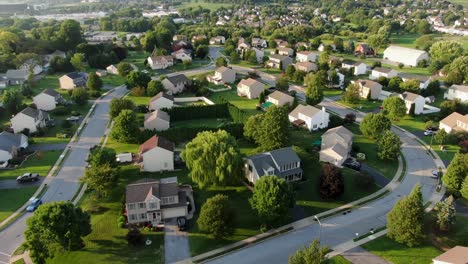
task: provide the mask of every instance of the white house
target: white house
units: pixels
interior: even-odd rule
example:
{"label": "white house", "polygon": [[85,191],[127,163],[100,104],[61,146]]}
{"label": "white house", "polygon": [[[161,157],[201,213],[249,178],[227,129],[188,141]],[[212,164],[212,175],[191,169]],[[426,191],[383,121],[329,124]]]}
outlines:
{"label": "white house", "polygon": [[216,69],[214,75],[208,75],[207,78],[208,81],[217,85],[221,85],[227,83],[234,83],[236,79],[236,72],[230,68],[228,68],[223,66]]}
{"label": "white house", "polygon": [[468,86],[464,85],[451,85],[444,94],[444,98],[449,100],[453,100],[458,99],[463,102],[468,102]]}
{"label": "white house", "polygon": [[424,90],[425,89],[427,88],[431,81],[431,77],[429,76],[418,75],[414,74],[404,73],[398,73],[398,77],[400,77],[404,83],[405,82],[411,80],[415,80],[419,81],[419,88]]}
{"label": "white house", "polygon": [[176,51],[171,53],[171,57],[172,55],[174,58],[183,62],[188,61],[192,61],[191,52],[189,50],[185,49],[180,49]]}
{"label": "white house", "polygon": [[282,106],[287,105],[292,106],[294,101],[294,97],[290,96],[290,95],[280,91],[276,91],[267,96],[266,102],[269,102],[277,106]]}
{"label": "white house", "polygon": [[29,73],[29,71],[28,70],[20,69],[18,70],[7,70],[6,74],[6,78],[7,84],[11,85],[18,84],[22,84],[27,81]]}
{"label": "white house", "polygon": [[40,128],[44,128],[49,117],[47,113],[41,110],[37,110],[29,107],[27,107],[10,119],[14,133],[19,133],[26,129],[27,129],[32,133],[36,132]]}
{"label": "white house", "polygon": [[183,74],[177,74],[169,76],[168,76],[161,82],[168,94],[173,95],[184,91],[187,86],[191,83],[189,79]]}
{"label": "white house", "polygon": [[174,143],[162,137],[159,137],[155,135],[142,144],[139,148],[139,154],[141,169],[144,171],[154,172],[161,171],[170,171],[174,170]]}
{"label": "white house", "polygon": [[34,60],[29,60],[27,61],[19,67],[19,69],[28,71],[29,73],[31,69],[33,74],[33,75],[37,75],[43,72],[43,70],[44,70],[42,65],[39,65],[39,63],[32,61]]}
{"label": "white house", "polygon": [[367,72],[367,65],[361,62],[358,62],[350,60],[344,60],[342,63],[342,68],[349,70],[352,69],[353,71],[353,75],[357,76],[359,75],[366,74]]}
{"label": "white house", "polygon": [[279,69],[282,70],[286,70],[288,66],[292,63],[292,59],[291,57],[277,54],[272,54],[269,56],[269,60],[266,63],[267,66],[273,68]]}
{"label": "white house", "polygon": [[320,109],[309,105],[303,105],[299,104],[293,111],[289,113],[289,118],[290,122],[294,125],[299,127],[304,125],[310,131],[314,131],[320,129],[328,127],[329,119],[329,115],[324,108]]}
{"label": "white house", "polygon": [[462,115],[456,112],[454,112],[448,116],[440,121],[439,123],[439,127],[440,129],[444,129],[447,133],[451,133],[453,131],[464,131],[468,132],[468,114],[464,115]]}
{"label": "white house", "polygon": [[148,57],[147,61],[149,66],[154,70],[159,69],[165,69],[169,67],[172,67],[174,62],[174,58],[172,56],[168,56],[163,55],[159,56],[152,56]]}
{"label": "white house", "polygon": [[377,67],[373,69],[372,68],[371,75],[368,77],[372,80],[376,80],[381,77],[384,77],[388,79],[395,77],[398,75],[398,72],[395,70],[391,68]]}
{"label": "white house", "polygon": [[267,41],[263,39],[259,38],[252,38],[251,44],[252,42],[252,47],[262,48],[266,48],[267,46]]}
{"label": "white house", "polygon": [[60,88],[62,89],[71,90],[78,87],[86,87],[87,80],[88,76],[87,73],[83,72],[73,72],[64,75],[59,78]]}
{"label": "white house", "polygon": [[156,110],[156,111],[149,113],[145,115],[144,126],[145,129],[150,130],[163,131],[169,129],[170,125],[170,117],[168,113],[161,110]]}
{"label": "white house", "polygon": [[16,134],[11,133],[4,131],[0,133],[0,162],[4,162],[8,161],[16,156],[21,149],[26,149],[28,146],[28,137],[20,133]]}
{"label": "white house", "polygon": [[382,85],[374,81],[368,80],[364,80],[360,79],[355,81],[355,84],[358,85],[360,97],[364,99],[371,99],[375,100],[379,98],[380,94],[382,91]]}
{"label": "white house", "polygon": [[329,70],[327,73],[327,77],[330,82],[332,80],[333,72],[336,72],[336,74],[338,77],[338,83],[333,85],[332,86],[332,87],[337,88],[343,88],[345,79],[345,75],[341,73],[340,73],[338,69],[334,69],[336,70]]}
{"label": "white house", "polygon": [[398,46],[391,45],[384,51],[383,58],[390,61],[397,63],[401,63],[408,66],[417,66],[419,62],[424,60],[429,63],[429,55],[426,51],[409,48]]}
{"label": "white house", "polygon": [[301,71],[305,71],[303,72],[310,73],[308,72],[314,71],[314,72],[318,70],[318,66],[314,63],[307,61],[303,61],[305,62],[296,62],[294,65],[296,70]]}
{"label": "white house", "polygon": [[220,45],[225,43],[225,37],[223,36],[215,36],[217,37],[213,37],[209,40],[209,44],[212,45]]}
{"label": "white house", "polygon": [[264,92],[265,88],[264,84],[254,79],[250,78],[246,79],[244,79],[239,82],[237,86],[237,92],[238,96],[241,96],[246,97],[249,99],[254,99],[259,97],[262,92]]}
{"label": "white house", "polygon": [[318,51],[322,52],[324,51],[326,46],[330,46],[333,51],[336,51],[336,46],[332,44],[330,45],[328,45],[320,44],[318,48]]}
{"label": "white house", "polygon": [[414,109],[414,114],[417,115],[421,114],[423,112],[425,103],[425,98],[420,95],[409,92],[405,92],[401,94],[400,93],[400,98],[404,100],[405,102],[406,107],[407,111],[407,114],[410,114],[412,106]]}
{"label": "white house", "polygon": [[106,67],[106,71],[110,74],[118,75],[119,73],[116,65],[112,64],[113,65],[108,65],[110,66]]}
{"label": "white house", "polygon": [[307,61],[312,62],[316,62],[317,58],[318,58],[318,54],[310,51],[301,51],[296,53],[296,61],[301,62],[305,62]]}
{"label": "white house", "polygon": [[165,92],[161,92],[159,93],[150,99],[149,106],[150,107],[148,107],[150,111],[167,108],[168,109],[172,108],[174,104],[174,97]]}
{"label": "white house", "polygon": [[257,60],[257,63],[263,63],[264,53],[264,51],[258,48],[254,47],[250,49],[255,52]]}
{"label": "white house", "polygon": [[333,164],[340,167],[349,156],[352,148],[353,138],[353,133],[344,127],[339,125],[339,127],[333,128],[326,131],[322,136],[321,149],[319,154],[321,162],[327,162]]}
{"label": "white house", "polygon": [[279,48],[278,49],[278,53],[279,55],[288,56],[290,57],[293,56],[294,52],[294,50],[290,48],[286,47],[281,47]]}
{"label": "white house", "polygon": [[33,97],[33,102],[39,110],[50,111],[55,109],[57,105],[57,104],[61,103],[63,99],[61,95],[61,94],[54,90],[50,89],[45,89],[39,94]]}

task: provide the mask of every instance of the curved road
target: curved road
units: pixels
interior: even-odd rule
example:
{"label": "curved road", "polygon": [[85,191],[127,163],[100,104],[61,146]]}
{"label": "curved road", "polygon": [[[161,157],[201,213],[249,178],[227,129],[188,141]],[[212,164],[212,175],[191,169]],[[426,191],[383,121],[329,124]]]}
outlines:
{"label": "curved road", "polygon": [[[430,178],[431,170],[436,167],[434,160],[418,142],[410,135],[395,129],[393,131],[398,135],[403,143],[402,148],[402,153],[407,161],[406,176],[399,186],[395,188],[393,192],[382,198],[374,201],[345,215],[339,215],[327,218],[322,220],[322,231],[317,223],[308,226],[277,237],[272,238],[210,261],[207,263],[218,263],[222,264],[239,263],[248,264],[267,263],[272,264],[287,263],[289,255],[293,254],[296,250],[307,245],[315,239],[320,239],[322,244],[334,249],[339,245],[355,238],[356,233],[363,234],[368,233],[372,227],[375,229],[386,225],[386,215],[393,207],[397,200],[404,196],[409,194],[416,183],[422,184],[422,193],[425,200],[431,199],[437,185],[437,180]],[[333,112],[343,116],[352,111],[333,102],[325,101],[320,104]],[[357,113],[357,120],[362,121],[363,113]]]}
{"label": "curved road", "polygon": [[[111,99],[123,96],[127,91],[125,87],[119,87],[98,101],[94,111],[88,120],[88,123],[83,130],[78,141],[74,143],[70,143],[71,149],[68,153],[57,176],[46,179],[48,188],[41,199],[45,202],[71,200],[80,187],[80,179],[85,172],[86,162],[90,147],[98,144],[105,133],[109,118],[109,104]],[[25,213],[12,224],[0,232],[0,264],[9,263],[9,258],[13,251],[23,243],[24,239],[23,234],[26,228],[26,220],[33,214],[29,213]]]}

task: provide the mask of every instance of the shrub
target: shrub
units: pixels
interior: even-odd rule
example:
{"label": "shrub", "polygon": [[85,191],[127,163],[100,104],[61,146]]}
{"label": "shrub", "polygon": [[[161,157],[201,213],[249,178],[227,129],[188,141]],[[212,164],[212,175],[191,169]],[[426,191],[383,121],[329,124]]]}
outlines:
{"label": "shrub", "polygon": [[144,244],[144,235],[141,233],[139,229],[135,227],[131,227],[128,232],[126,236],[126,239],[129,245],[134,246],[140,246]]}
{"label": "shrub", "polygon": [[65,106],[58,106],[53,110],[53,114],[58,116],[62,116],[67,115],[70,113],[70,108]]}
{"label": "shrub", "polygon": [[89,97],[94,98],[99,98],[101,95],[102,94],[98,91],[89,91],[88,93]]}
{"label": "shrub", "polygon": [[137,106],[137,111],[140,113],[147,113],[149,112],[148,105],[142,104],[141,104]]}
{"label": "shrub", "polygon": [[131,89],[131,94],[134,96],[144,96],[146,93],[145,88],[143,87],[138,86]]}

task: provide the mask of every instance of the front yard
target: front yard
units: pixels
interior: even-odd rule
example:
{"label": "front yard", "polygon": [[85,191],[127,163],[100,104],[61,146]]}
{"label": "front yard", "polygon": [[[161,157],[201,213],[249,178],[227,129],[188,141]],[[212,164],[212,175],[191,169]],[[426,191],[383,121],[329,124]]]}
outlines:
{"label": "front yard", "polygon": [[0,180],[11,180],[16,179],[17,176],[30,172],[35,173],[39,173],[40,176],[46,176],[52,167],[58,159],[62,151],[55,150],[57,151],[40,151],[35,153],[28,157],[27,161],[24,161],[23,165],[15,169],[10,169],[0,170]]}
{"label": "front yard", "polygon": [[353,104],[343,101],[345,100],[340,100],[339,103],[344,105],[358,110],[362,112],[369,113],[373,112],[379,109],[379,108],[382,104],[382,102],[377,100],[373,100],[371,101],[363,99]]}
{"label": "front yard", "polygon": [[2,202],[0,205],[0,223],[8,217],[19,208],[25,204],[32,196],[38,188],[37,186],[33,186],[29,187],[10,189],[0,189],[0,198]]}

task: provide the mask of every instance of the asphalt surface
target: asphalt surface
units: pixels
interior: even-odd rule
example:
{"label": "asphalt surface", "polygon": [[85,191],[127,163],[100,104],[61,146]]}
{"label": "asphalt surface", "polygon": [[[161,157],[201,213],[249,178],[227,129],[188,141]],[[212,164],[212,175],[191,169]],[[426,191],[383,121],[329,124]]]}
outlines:
{"label": "asphalt surface", "polygon": [[[41,199],[46,202],[71,200],[80,187],[80,179],[84,173],[86,165],[85,161],[89,153],[89,147],[99,144],[101,138],[104,134],[109,118],[108,112],[110,100],[117,97],[121,97],[128,91],[121,86],[97,102],[95,110],[81,134],[79,140],[71,145],[71,149],[64,161],[62,167],[56,176],[47,179],[48,188]],[[24,242],[24,238],[23,234],[26,228],[26,221],[33,213],[25,213],[12,224],[0,232],[0,264],[8,263],[11,253]]]}
{"label": "asphalt surface", "polygon": [[8,189],[23,188],[27,187],[40,186],[45,177],[40,177],[38,181],[30,182],[19,183],[15,180],[1,180],[0,183],[0,189]]}
{"label": "asphalt surface", "polygon": [[[394,191],[380,199],[376,200],[345,215],[338,215],[325,219],[321,220],[322,226],[318,224],[313,224],[280,236],[275,237],[212,260],[207,263],[219,263],[228,264],[232,263],[255,264],[261,263],[276,264],[288,262],[288,256],[292,254],[298,249],[308,245],[315,239],[319,239],[323,245],[333,249],[339,245],[353,239],[356,235],[368,233],[372,228],[375,229],[386,225],[386,215],[393,207],[397,200],[410,193],[415,184],[420,183],[422,187],[422,195],[425,200],[429,199],[434,192],[437,184],[436,180],[430,177],[432,168],[434,168],[435,164],[431,156],[427,154],[426,150],[410,135],[403,133],[398,130],[393,130],[403,142],[402,148],[402,152],[407,161],[407,169],[406,176],[401,183]],[[331,102],[322,102],[321,105],[326,107],[330,110],[343,116],[351,111],[342,106]],[[358,121],[362,120],[363,115],[357,114]]]}
{"label": "asphalt surface", "polygon": [[165,221],[164,230],[164,235],[165,259],[165,263],[168,264],[174,263],[190,258],[190,254],[188,236],[187,232],[179,231],[176,220],[176,217]]}
{"label": "asphalt surface", "polygon": [[59,143],[55,144],[33,144],[28,147],[29,150],[34,151],[45,151],[60,150],[64,150],[68,144],[69,143]]}

